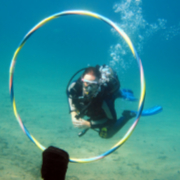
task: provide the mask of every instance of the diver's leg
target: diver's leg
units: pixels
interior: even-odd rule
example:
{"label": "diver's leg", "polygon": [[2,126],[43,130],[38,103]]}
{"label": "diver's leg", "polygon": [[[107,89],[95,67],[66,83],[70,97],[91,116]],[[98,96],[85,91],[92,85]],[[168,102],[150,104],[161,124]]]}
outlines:
{"label": "diver's leg", "polygon": [[110,125],[111,126],[101,128],[99,134],[101,137],[107,139],[113,137],[127,122],[132,118],[136,116],[136,114],[131,112],[132,111],[126,111],[126,110],[122,113],[122,117],[120,117],[117,121]]}

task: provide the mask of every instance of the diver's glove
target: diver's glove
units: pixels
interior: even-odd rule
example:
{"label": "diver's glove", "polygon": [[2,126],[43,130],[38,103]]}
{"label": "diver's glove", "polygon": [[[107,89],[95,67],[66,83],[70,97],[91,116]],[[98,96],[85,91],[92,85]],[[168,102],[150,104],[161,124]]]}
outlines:
{"label": "diver's glove", "polygon": [[126,100],[133,101],[137,101],[137,98],[135,98],[132,91],[128,89],[123,89],[119,90],[121,91],[121,97]]}

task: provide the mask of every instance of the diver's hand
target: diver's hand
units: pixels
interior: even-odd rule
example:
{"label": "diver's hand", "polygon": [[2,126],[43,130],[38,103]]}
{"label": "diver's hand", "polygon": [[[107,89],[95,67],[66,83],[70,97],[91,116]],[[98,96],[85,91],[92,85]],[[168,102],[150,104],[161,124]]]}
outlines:
{"label": "diver's hand", "polygon": [[83,118],[78,118],[80,119],[77,119],[74,121],[73,122],[74,127],[81,129],[87,129],[91,127],[90,122],[82,119]]}
{"label": "diver's hand", "polygon": [[72,122],[74,126],[74,127],[82,129],[87,129],[91,127],[91,126],[90,122],[85,120],[81,118],[77,119],[76,117],[77,113],[74,111],[72,112],[71,113]]}

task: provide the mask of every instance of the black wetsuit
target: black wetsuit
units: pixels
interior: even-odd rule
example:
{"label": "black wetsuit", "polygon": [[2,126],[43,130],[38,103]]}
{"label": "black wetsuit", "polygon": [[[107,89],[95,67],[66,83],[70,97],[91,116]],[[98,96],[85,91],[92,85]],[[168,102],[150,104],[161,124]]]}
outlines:
{"label": "black wetsuit", "polygon": [[[77,110],[80,112],[79,116],[76,118],[82,118],[83,116],[87,116],[89,117],[88,121],[90,121],[92,129],[97,128],[99,128],[99,135],[104,138],[109,138],[113,136],[130,118],[131,117],[126,117],[124,116],[117,120],[117,117],[114,105],[115,99],[121,97],[120,84],[120,82],[113,93],[108,93],[113,91],[112,90],[112,82],[108,84],[106,85],[108,86],[102,86],[101,88],[101,92],[95,97],[90,100],[88,100],[82,96],[83,92],[83,84],[80,78],[75,82],[75,85],[71,88],[70,89],[68,93],[69,93],[70,97],[72,97],[72,102]],[[111,118],[107,116],[107,111],[106,113],[103,107],[105,103],[107,105],[106,106],[111,114]]]}

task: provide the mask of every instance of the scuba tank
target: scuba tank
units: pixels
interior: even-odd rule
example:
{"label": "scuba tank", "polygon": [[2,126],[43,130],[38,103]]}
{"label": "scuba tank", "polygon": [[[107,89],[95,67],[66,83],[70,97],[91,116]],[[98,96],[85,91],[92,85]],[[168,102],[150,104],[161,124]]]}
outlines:
{"label": "scuba tank", "polygon": [[114,70],[110,67],[106,65],[102,65],[104,66],[100,66],[99,70],[101,74],[101,78],[100,78],[99,82],[102,86],[106,86],[107,88],[107,94],[109,94],[113,93],[119,89],[120,87],[120,83],[117,75],[115,71],[112,71]]}

